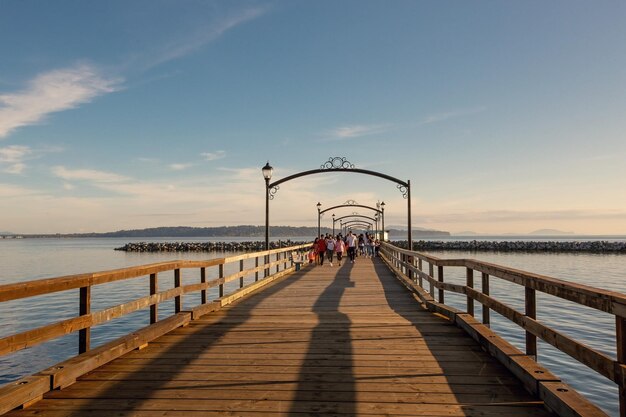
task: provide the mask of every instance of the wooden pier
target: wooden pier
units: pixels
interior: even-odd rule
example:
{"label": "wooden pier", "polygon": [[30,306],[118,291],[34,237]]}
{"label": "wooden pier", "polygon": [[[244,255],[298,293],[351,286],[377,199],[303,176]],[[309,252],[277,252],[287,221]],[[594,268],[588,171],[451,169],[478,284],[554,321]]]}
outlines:
{"label": "wooden pier", "polygon": [[[428,276],[435,285],[434,273],[413,274],[411,265],[417,265],[417,258],[403,259],[403,252],[386,249],[384,259],[358,258],[355,264],[308,266],[296,272],[281,250],[261,253],[266,262],[260,264],[258,253],[254,269],[244,269],[243,259],[253,259],[252,254],[212,263],[221,266],[219,279],[185,286],[179,283],[163,299],[241,279],[240,289],[213,302],[203,299],[203,305],[189,312],[178,308],[175,315],[158,321],[154,310],[154,324],[146,329],[86,352],[79,356],[8,387],[0,388],[0,410],[7,416],[255,416],[529,416],[572,415],[600,416],[605,414],[549,372],[473,318],[473,303],[471,313],[447,309],[415,284]],[[162,265],[138,271],[91,276],[93,284],[98,277],[107,281],[148,274],[156,281],[155,269],[171,269]],[[20,298],[18,287],[0,289],[0,300]],[[226,277],[222,266],[228,261],[240,263],[239,272]],[[20,337],[0,343],[5,352],[16,350]],[[158,292],[151,286],[151,298],[139,305],[158,306]],[[243,275],[257,274],[253,284],[243,285]],[[208,268],[209,264],[191,263],[177,266]],[[94,319],[88,308],[82,317]],[[260,271],[266,272],[267,279],[257,278]],[[270,267],[283,270],[269,275]]]}

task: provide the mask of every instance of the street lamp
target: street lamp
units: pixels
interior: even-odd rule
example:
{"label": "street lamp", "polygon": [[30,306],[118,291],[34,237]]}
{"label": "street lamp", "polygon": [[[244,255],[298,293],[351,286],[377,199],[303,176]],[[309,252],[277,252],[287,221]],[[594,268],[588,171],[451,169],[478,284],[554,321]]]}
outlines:
{"label": "street lamp", "polygon": [[270,195],[269,190],[269,183],[273,172],[273,168],[269,164],[269,160],[262,169],[262,173],[265,180],[266,190],[266,201],[265,224],[265,250],[269,250],[269,199]]}
{"label": "street lamp", "polygon": [[333,229],[333,238],[335,235],[335,220],[336,222],[335,217],[336,216],[333,212],[332,216],[333,226],[332,231]]}
{"label": "street lamp", "polygon": [[380,216],[378,212],[374,215],[374,233],[375,237],[378,237],[379,233],[379,218]]}
{"label": "street lamp", "polygon": [[321,218],[321,213],[320,211],[322,206],[320,202],[318,202],[316,206],[317,206],[318,214],[318,226],[317,237],[320,237],[321,233],[321,224],[320,226]]}
{"label": "street lamp", "polygon": [[385,202],[383,201],[380,206],[381,206],[382,227],[382,236],[381,241],[385,241],[385,221],[384,212]]}

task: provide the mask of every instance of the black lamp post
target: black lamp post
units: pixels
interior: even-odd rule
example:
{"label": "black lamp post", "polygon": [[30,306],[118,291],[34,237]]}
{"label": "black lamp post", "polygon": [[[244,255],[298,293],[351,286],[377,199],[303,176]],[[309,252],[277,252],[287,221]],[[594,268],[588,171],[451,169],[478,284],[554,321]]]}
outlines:
{"label": "black lamp post", "polygon": [[377,237],[378,237],[379,231],[379,217],[380,217],[378,213],[377,212],[374,216],[374,236]]}
{"label": "black lamp post", "polygon": [[335,215],[333,212],[332,217],[333,226],[332,228],[333,232],[332,233],[334,238],[335,234]]}
{"label": "black lamp post", "polygon": [[317,237],[320,237],[321,233],[321,223],[320,225],[321,219],[321,212],[320,214],[321,206],[322,206],[320,202],[318,202],[316,206],[317,206],[318,214],[318,224]]}
{"label": "black lamp post", "polygon": [[265,250],[269,250],[269,201],[270,197],[269,190],[269,183],[273,172],[273,168],[269,164],[269,160],[262,169],[262,173],[265,180],[266,190],[266,200],[265,223]]}
{"label": "black lamp post", "polygon": [[381,241],[385,241],[385,220],[384,213],[385,201],[381,202],[381,209],[382,227],[382,236]]}

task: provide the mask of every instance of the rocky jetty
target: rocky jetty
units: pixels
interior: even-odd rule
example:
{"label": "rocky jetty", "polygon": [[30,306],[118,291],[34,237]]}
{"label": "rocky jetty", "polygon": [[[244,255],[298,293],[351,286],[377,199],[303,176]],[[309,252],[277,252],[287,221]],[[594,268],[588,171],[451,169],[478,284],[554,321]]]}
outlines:
{"label": "rocky jetty", "polygon": [[[246,252],[261,251],[265,249],[265,241],[247,241],[245,242],[145,242],[129,243],[121,247],[114,249],[119,251],[134,252]],[[295,242],[287,240],[278,242],[270,242],[270,249],[274,249],[304,244],[309,242]]]}
{"label": "rocky jetty", "polygon": [[[481,241],[477,240],[467,241],[444,241],[420,240],[414,241],[413,249],[417,251],[438,251],[443,250],[460,251],[527,252],[561,253],[565,252],[580,253],[626,253],[626,242],[592,241]],[[130,252],[251,252],[264,250],[264,241],[245,241],[243,242],[147,242],[129,243],[114,250]],[[278,242],[270,242],[270,248],[274,249],[304,244],[311,242],[285,240]],[[401,248],[407,248],[407,240],[389,242]]]}
{"label": "rocky jetty", "polygon": [[[468,241],[427,241],[421,240],[413,242],[413,250],[419,251],[430,250],[484,251],[507,252],[546,252],[553,253],[570,252],[593,253],[626,253],[626,242],[592,241],[480,241],[476,240]],[[407,248],[407,240],[391,242],[395,245],[402,248]]]}

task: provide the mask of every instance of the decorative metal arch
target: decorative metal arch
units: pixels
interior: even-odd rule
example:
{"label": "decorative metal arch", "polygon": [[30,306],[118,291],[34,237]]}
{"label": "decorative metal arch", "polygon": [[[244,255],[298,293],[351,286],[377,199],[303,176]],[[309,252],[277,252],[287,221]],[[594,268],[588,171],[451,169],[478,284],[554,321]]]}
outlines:
{"label": "decorative metal arch", "polygon": [[370,223],[366,223],[362,221],[355,220],[355,221],[344,223],[343,222],[342,227],[346,227],[346,229],[357,227],[366,227],[370,229],[374,226]]}
{"label": "decorative metal arch", "polygon": [[[395,183],[397,188],[407,202],[408,238],[409,250],[412,250],[412,235],[411,212],[411,193],[410,180],[404,181],[389,175],[370,170],[357,168],[344,157],[330,157],[327,161],[322,164],[319,169],[303,171],[275,181],[270,183],[269,175],[266,177],[266,248],[269,248],[269,200],[273,200],[279,189],[279,185],[288,181],[305,176],[329,172],[348,172],[369,175],[381,178]],[[357,206],[356,202],[348,200],[346,205]],[[271,168],[268,161],[266,167],[270,169],[270,177],[271,175]]]}
{"label": "decorative metal arch", "polygon": [[[326,209],[320,211],[320,214],[339,208],[346,207],[356,207],[368,209],[372,210],[380,214],[382,214],[382,210],[376,208],[376,207],[358,204],[356,202],[353,204],[349,204],[345,203],[340,205],[333,206]],[[352,201],[354,200],[350,200],[348,201]]]}
{"label": "decorative metal arch", "polygon": [[322,164],[319,169],[310,170],[297,173],[279,180],[269,183],[270,195],[270,199],[273,199],[279,188],[278,186],[283,183],[299,177],[328,172],[351,172],[370,175],[385,179],[396,183],[398,188],[402,194],[403,198],[409,199],[410,195],[410,181],[403,181],[397,178],[379,172],[357,168],[344,157],[330,157],[329,160]]}
{"label": "decorative metal arch", "polygon": [[365,216],[366,215],[354,214],[349,214],[351,215],[346,215],[335,219],[335,221],[339,221],[345,218],[352,218],[356,217],[368,219],[375,222],[377,220],[373,217]]}

